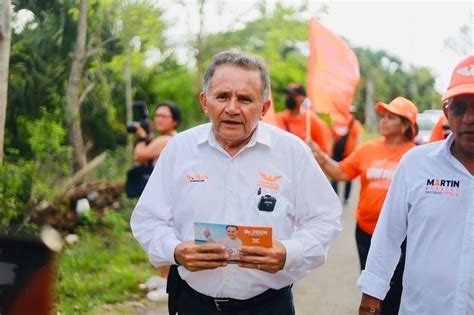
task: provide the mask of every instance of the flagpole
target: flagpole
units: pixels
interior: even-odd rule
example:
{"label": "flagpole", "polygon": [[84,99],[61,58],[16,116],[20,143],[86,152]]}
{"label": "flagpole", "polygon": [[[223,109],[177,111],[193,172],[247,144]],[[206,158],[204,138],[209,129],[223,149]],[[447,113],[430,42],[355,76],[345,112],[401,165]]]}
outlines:
{"label": "flagpole", "polygon": [[311,135],[311,118],[310,120],[311,111],[310,113],[311,107],[310,99],[306,98],[303,104],[305,108],[306,112],[306,141],[308,144],[312,140]]}

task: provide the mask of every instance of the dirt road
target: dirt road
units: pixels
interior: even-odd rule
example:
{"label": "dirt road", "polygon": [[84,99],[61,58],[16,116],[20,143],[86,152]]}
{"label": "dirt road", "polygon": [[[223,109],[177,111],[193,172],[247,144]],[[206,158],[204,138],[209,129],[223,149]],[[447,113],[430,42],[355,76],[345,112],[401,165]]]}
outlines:
{"label": "dirt road", "polygon": [[344,206],[341,222],[343,226],[343,231],[333,244],[332,244],[326,264],[311,272],[310,275],[303,279],[294,286],[294,295],[297,315],[316,315],[320,314],[329,315],[346,315],[357,314],[359,304],[361,295],[356,285],[360,270],[354,236],[355,223],[354,220],[354,211],[357,200],[359,188],[358,182],[354,182],[353,188],[349,204]]}

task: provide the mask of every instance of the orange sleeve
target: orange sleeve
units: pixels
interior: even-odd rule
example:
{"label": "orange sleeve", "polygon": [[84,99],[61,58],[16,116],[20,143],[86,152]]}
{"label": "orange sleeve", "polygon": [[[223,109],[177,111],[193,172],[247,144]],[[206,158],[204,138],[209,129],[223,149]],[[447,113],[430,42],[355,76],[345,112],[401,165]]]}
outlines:
{"label": "orange sleeve", "polygon": [[331,140],[332,138],[331,131],[324,121],[312,115],[311,118],[311,137],[320,147],[323,151],[329,154],[331,150]]}
{"label": "orange sleeve", "polygon": [[365,146],[359,146],[347,157],[342,160],[339,164],[340,169],[351,179],[355,178],[360,175],[361,169],[361,162],[364,158],[363,154],[364,150],[363,147]]}
{"label": "orange sleeve", "polygon": [[435,125],[432,130],[431,136],[429,142],[434,142],[438,141],[443,140],[445,139],[445,135],[443,127],[445,125],[446,121],[446,118],[443,114],[439,119],[437,123]]}

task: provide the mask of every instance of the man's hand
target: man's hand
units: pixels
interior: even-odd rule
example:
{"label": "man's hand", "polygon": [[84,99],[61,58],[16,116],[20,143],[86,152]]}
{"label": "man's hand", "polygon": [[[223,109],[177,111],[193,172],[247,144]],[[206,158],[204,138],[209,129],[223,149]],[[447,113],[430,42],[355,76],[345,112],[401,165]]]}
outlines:
{"label": "man's hand", "polygon": [[267,248],[255,246],[241,246],[239,249],[239,254],[236,258],[239,266],[245,268],[258,269],[270,273],[275,273],[283,268],[286,260],[286,250],[282,243],[276,240],[274,240],[271,248]]}
{"label": "man's hand", "polygon": [[381,301],[378,299],[364,293],[362,296],[361,302],[359,310],[359,315],[376,315],[380,314],[381,310]]}
{"label": "man's hand", "polygon": [[229,253],[225,250],[226,248],[223,244],[215,243],[208,243],[197,245],[192,241],[186,241],[179,244],[175,249],[175,261],[190,271],[197,271],[209,269],[213,269],[226,266],[228,264],[227,260],[229,257]]}

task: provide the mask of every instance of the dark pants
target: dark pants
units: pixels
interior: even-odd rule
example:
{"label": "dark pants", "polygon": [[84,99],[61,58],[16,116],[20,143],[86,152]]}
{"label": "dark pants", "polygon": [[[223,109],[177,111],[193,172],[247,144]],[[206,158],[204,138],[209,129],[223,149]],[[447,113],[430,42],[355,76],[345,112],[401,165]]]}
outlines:
{"label": "dark pants", "polygon": [[[344,189],[344,201],[346,204],[350,196],[351,189],[352,183],[351,181],[346,181],[348,182],[341,182],[345,184]],[[338,193],[338,182],[333,180],[332,179],[331,183],[334,190],[337,195]]]}
{"label": "dark pants", "polygon": [[179,298],[178,311],[178,315],[257,315],[294,315],[295,313],[291,289],[286,290],[277,296],[269,300],[267,300],[262,303],[258,303],[248,308],[235,310],[218,310],[215,304],[205,301],[196,294],[192,292],[188,288],[182,290]]}
{"label": "dark pants", "polygon": [[[390,282],[390,289],[382,303],[382,315],[398,315],[402,291],[402,280],[405,261],[406,243],[406,238],[401,246],[401,257]],[[356,238],[357,247],[359,255],[361,270],[364,270],[366,263],[371,241],[371,236],[365,232],[357,225],[355,234]]]}

